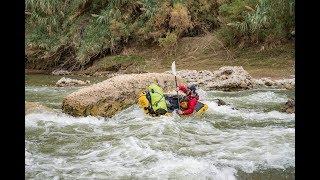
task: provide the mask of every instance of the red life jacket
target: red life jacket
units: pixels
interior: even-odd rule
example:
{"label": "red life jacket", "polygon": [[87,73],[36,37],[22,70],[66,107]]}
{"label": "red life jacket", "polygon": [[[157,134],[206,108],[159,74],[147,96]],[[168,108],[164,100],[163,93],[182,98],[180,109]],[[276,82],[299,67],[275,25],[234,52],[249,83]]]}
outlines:
{"label": "red life jacket", "polygon": [[196,105],[198,101],[199,97],[197,93],[196,92],[192,92],[189,90],[188,90],[186,86],[182,85],[180,85],[179,88],[179,90],[183,91],[186,95],[187,93],[188,102],[188,106],[186,110],[182,111],[183,116],[184,115],[188,115],[193,113]]}
{"label": "red life jacket", "polygon": [[182,111],[183,116],[184,115],[188,115],[193,113],[195,109],[195,107],[198,101],[198,99],[199,98],[190,96],[187,104],[188,104],[188,106],[186,110]]}

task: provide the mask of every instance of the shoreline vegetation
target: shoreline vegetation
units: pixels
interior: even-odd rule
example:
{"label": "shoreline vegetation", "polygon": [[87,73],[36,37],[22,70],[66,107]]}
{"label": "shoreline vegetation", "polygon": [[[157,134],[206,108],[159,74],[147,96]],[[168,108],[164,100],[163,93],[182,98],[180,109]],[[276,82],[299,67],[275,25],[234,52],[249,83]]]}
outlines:
{"label": "shoreline vegetation", "polygon": [[66,70],[76,75],[97,76],[104,74],[124,74],[154,72],[164,72],[169,70],[172,61],[176,61],[179,70],[205,70],[214,71],[223,66],[242,66],[252,77],[288,78],[294,74],[294,0],[281,0],[276,2],[268,0],[202,1],[191,0],[159,1],[145,0],[123,1],[101,1],[97,0],[75,1],[70,2],[61,0],[36,1],[26,0],[26,48],[25,69],[26,74],[49,74],[57,70]]}

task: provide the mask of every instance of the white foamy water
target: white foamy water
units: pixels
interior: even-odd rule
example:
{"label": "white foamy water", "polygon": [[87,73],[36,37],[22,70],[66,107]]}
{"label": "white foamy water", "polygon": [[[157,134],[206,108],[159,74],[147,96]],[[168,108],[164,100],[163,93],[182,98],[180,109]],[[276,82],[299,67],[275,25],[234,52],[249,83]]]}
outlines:
{"label": "white foamy water", "polygon": [[35,113],[27,114],[25,117],[25,127],[38,127],[38,123],[52,124],[53,125],[57,126],[76,125],[84,124],[93,125],[100,125],[104,122],[104,118],[94,117],[89,116],[87,117],[73,117],[69,115],[67,115],[63,113],[47,112],[42,112],[44,113]]}
{"label": "white foamy water", "polygon": [[286,102],[288,98],[286,96],[277,94],[274,92],[269,91],[265,92],[259,92],[246,96],[245,96],[238,98],[232,98],[241,101],[245,103],[260,103],[258,104],[267,103],[271,103],[269,102],[277,103],[281,103]]}
{"label": "white foamy water", "polygon": [[295,114],[291,114],[283,113],[278,111],[262,112],[253,111],[247,110],[238,110],[233,107],[229,105],[220,106],[215,102],[207,102],[205,103],[209,105],[208,113],[215,114],[223,115],[227,118],[236,117],[242,118],[246,120],[253,120],[257,121],[260,120],[272,119],[277,120],[294,121],[295,117]]}
{"label": "white foamy water", "polygon": [[61,93],[74,90],[81,88],[79,87],[60,87],[44,86],[27,86],[26,85],[25,90],[28,94],[29,92],[38,93]]}
{"label": "white foamy water", "polygon": [[[202,92],[201,96],[209,106],[209,110],[203,117],[197,118],[193,117],[183,118],[176,115],[156,117],[148,117],[135,105],[119,113],[112,118],[94,117],[73,117],[65,114],[60,111],[31,113],[25,116],[26,139],[25,144],[25,169],[27,179],[130,179],[134,178],[143,179],[212,179],[225,180],[236,179],[240,171],[247,173],[260,172],[276,169],[293,174],[289,169],[295,167],[295,115],[283,113],[276,110],[268,111],[262,111],[251,106],[247,109],[243,106],[237,110],[237,103],[226,106],[218,106],[215,101],[210,101],[213,95],[209,92]],[[287,97],[284,93],[272,92],[256,92],[238,96],[233,93],[220,95],[219,98],[231,102],[243,102],[256,103],[261,102],[259,106],[265,105],[282,104]],[[235,121],[242,126],[231,126]],[[282,122],[287,124],[278,124],[273,122]]]}

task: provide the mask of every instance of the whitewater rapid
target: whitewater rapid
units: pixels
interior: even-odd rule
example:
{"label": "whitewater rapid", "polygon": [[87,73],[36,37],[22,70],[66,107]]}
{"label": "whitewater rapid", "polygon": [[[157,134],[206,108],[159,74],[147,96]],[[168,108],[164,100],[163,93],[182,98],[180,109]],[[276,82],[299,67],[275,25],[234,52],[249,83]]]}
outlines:
{"label": "whitewater rapid", "polygon": [[[274,171],[283,171],[294,177],[295,157],[295,115],[280,112],[278,107],[295,94],[289,91],[269,89],[229,93],[216,91],[207,92],[201,91],[202,101],[208,104],[209,108],[206,114],[202,118],[171,116],[147,117],[135,104],[111,118],[93,117],[73,117],[65,114],[57,108],[52,112],[40,112],[27,114],[25,118],[26,138],[25,143],[26,177],[38,179],[73,179],[77,178],[118,179],[130,179],[134,178],[143,179],[149,178],[154,179],[239,179],[240,172],[247,174],[262,172],[261,178]],[[35,99],[37,93],[46,93],[47,97],[41,101],[50,104],[47,99],[53,98],[58,105],[63,95],[75,89],[65,89],[65,92],[53,89],[44,90],[38,87],[27,87],[26,92],[30,94],[35,93],[29,97]],[[220,98],[227,102],[228,106],[220,106],[216,103],[215,98]],[[57,94],[60,99],[55,99]]]}

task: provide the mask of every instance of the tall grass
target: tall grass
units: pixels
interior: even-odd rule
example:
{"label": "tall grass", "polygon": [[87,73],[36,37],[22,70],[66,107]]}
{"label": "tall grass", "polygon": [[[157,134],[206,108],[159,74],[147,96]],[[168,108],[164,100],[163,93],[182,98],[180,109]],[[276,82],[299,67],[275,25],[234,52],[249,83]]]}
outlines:
{"label": "tall grass", "polygon": [[[286,39],[290,30],[294,27],[294,0],[279,0],[275,1],[267,0],[235,0],[228,2],[213,0],[92,0],[26,0],[26,48],[29,53],[30,47],[36,48],[43,53],[28,55],[28,62],[34,62],[47,61],[46,64],[55,61],[52,65],[68,66],[72,63],[76,63],[78,68],[83,67],[96,57],[105,56],[104,52],[116,53],[129,43],[134,42],[158,45],[165,47],[174,47],[179,38],[186,36],[196,36],[201,33],[214,31],[221,26],[220,34],[227,44],[236,44],[242,41],[254,43],[281,38]],[[71,58],[62,58],[68,54]]]}
{"label": "tall grass", "polygon": [[225,15],[225,21],[223,26],[218,32],[220,38],[224,40],[226,44],[231,45],[235,45],[241,42],[249,44],[257,44],[267,42],[273,42],[284,41],[288,39],[292,30],[295,26],[294,19],[294,0],[281,0],[277,1],[269,0],[235,0],[230,3],[222,5],[220,8],[220,13]]}

